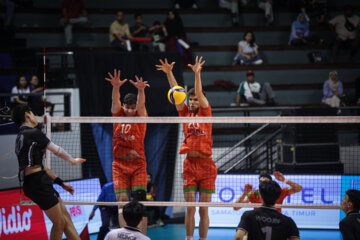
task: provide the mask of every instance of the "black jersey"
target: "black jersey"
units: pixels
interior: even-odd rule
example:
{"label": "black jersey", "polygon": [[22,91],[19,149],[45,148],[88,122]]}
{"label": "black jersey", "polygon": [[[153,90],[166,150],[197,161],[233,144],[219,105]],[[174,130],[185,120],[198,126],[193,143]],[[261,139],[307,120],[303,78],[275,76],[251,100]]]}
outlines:
{"label": "black jersey", "polygon": [[37,165],[42,165],[43,156],[47,146],[51,141],[37,128],[33,128],[28,126],[22,125],[20,128],[16,141],[16,146],[15,151],[18,158],[19,168],[19,172],[20,172],[27,167]]}
{"label": "black jersey", "polygon": [[343,240],[359,240],[360,238],[360,214],[357,212],[349,212],[346,217],[341,221],[339,225],[341,233],[343,237]]}
{"label": "black jersey", "polygon": [[248,233],[248,240],[285,240],[292,237],[299,237],[299,232],[297,227],[295,223],[291,218],[284,215],[280,213],[274,208],[266,207],[263,206],[258,209],[250,211],[246,211],[242,216],[239,224],[237,229],[242,230]]}

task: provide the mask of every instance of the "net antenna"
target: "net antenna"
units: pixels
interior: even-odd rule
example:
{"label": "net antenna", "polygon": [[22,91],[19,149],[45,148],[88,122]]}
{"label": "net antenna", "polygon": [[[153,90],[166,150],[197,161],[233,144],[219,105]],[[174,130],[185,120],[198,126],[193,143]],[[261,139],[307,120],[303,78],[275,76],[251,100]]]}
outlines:
{"label": "net antenna", "polygon": [[[46,48],[43,48],[43,80],[44,78],[43,95],[44,113],[43,121],[45,128],[45,133],[48,138],[51,139],[51,121],[47,121],[50,116],[48,116],[47,106],[46,97]],[[50,169],[51,169],[51,159],[50,151],[48,150],[46,150],[45,166]]]}

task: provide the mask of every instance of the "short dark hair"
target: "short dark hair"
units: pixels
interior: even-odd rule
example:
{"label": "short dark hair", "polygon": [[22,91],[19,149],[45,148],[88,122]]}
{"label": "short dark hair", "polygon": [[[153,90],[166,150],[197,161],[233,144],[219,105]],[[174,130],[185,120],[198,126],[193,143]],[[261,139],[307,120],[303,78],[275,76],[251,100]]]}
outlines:
{"label": "short dark hair", "polygon": [[358,190],[352,189],[350,189],[346,191],[346,195],[348,195],[350,201],[353,205],[353,210],[358,212],[360,209],[360,191]]}
{"label": "short dark hair", "polygon": [[271,182],[272,178],[270,175],[271,174],[266,173],[262,173],[259,175],[259,179],[263,177],[268,178]]}
{"label": "short dark hair", "polygon": [[16,124],[20,126],[21,125],[25,122],[25,114],[26,112],[30,113],[31,112],[31,108],[27,105],[23,104],[18,104],[12,111],[12,119],[15,123]]}
{"label": "short dark hair", "polygon": [[279,197],[282,191],[278,183],[274,181],[263,181],[265,182],[261,182],[259,185],[260,194],[262,198],[265,205],[270,206],[274,205]]}
{"label": "short dark hair", "polygon": [[124,220],[125,220],[127,225],[131,227],[137,227],[145,213],[146,209],[144,205],[135,200],[132,200],[132,201],[126,204],[123,208],[123,214]]}
{"label": "short dark hair", "polygon": [[125,95],[124,99],[123,103],[124,101],[124,104],[130,105],[138,103],[137,102],[137,95],[132,93],[129,93]]}
{"label": "short dark hair", "polygon": [[141,18],[142,16],[143,15],[139,13],[135,13],[134,17],[135,19],[140,16]]}
{"label": "short dark hair", "polygon": [[[193,95],[191,96],[196,96],[195,92],[195,88],[192,88],[188,90],[187,94],[188,96]],[[202,91],[204,95],[205,97],[206,95],[204,91]]]}

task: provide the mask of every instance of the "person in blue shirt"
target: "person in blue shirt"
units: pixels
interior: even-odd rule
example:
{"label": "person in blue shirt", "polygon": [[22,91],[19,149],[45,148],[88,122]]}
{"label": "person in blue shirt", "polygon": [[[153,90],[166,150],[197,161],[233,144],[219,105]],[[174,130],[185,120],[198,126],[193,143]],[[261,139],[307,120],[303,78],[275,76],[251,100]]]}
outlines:
{"label": "person in blue shirt", "polygon": [[329,79],[324,82],[323,87],[323,94],[322,103],[329,105],[331,107],[339,107],[341,102],[341,98],[343,95],[343,86],[342,82],[338,79],[338,73],[335,71],[333,71],[329,73]]}
{"label": "person in blue shirt", "polygon": [[[99,230],[97,240],[103,240],[108,232],[109,232],[110,221],[112,221],[112,225],[117,227],[119,226],[118,219],[118,210],[117,206],[100,206],[102,225]],[[113,182],[110,182],[105,184],[102,188],[100,195],[98,197],[97,202],[116,202],[116,197],[114,189],[114,185]],[[90,220],[94,217],[96,209],[100,207],[96,205],[95,205],[89,217]]]}

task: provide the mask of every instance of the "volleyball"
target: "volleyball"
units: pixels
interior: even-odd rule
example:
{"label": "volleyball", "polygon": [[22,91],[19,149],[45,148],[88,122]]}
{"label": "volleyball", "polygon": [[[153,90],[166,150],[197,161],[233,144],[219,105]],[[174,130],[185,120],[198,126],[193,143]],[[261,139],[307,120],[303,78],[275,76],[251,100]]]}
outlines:
{"label": "volleyball", "polygon": [[180,86],[173,86],[168,92],[168,100],[173,104],[180,104],[184,102],[186,98],[186,93],[184,88]]}

